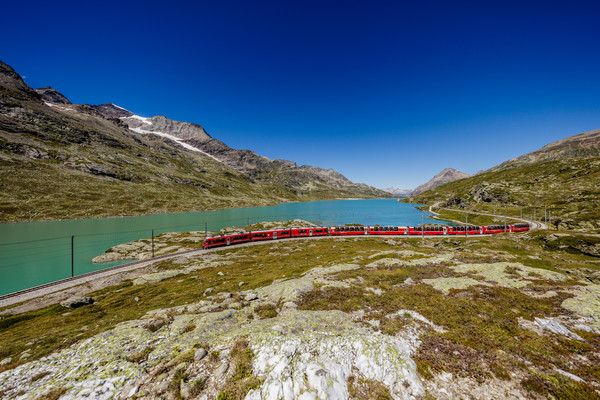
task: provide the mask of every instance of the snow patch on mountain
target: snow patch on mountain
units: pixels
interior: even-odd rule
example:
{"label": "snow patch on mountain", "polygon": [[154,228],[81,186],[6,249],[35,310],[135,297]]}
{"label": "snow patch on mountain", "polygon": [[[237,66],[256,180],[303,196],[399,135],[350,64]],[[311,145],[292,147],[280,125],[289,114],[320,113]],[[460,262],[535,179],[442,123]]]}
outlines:
{"label": "snow patch on mountain", "polygon": [[[138,115],[133,115],[129,117],[125,117],[124,119],[133,118],[141,121],[146,124],[151,125],[152,123],[150,118],[142,117]],[[119,108],[121,108],[120,106]]]}
{"label": "snow patch on mountain", "polygon": [[[129,129],[137,133],[144,134],[152,134],[167,138],[168,139],[174,141],[183,147],[189,150],[195,151],[207,156],[217,161],[222,162],[222,161],[215,157],[185,142],[181,139],[175,136],[168,134],[160,132],[154,131],[150,131],[139,128],[130,128]],[[143,119],[143,116],[138,118]]]}

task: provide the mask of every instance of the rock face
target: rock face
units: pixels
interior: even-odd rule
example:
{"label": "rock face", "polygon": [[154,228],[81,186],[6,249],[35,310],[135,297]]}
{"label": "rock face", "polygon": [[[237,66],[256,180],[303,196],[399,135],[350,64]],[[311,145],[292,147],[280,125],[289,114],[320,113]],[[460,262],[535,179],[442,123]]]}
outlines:
{"label": "rock face", "polygon": [[100,114],[108,118],[115,118],[128,117],[134,114],[129,111],[119,107],[111,103],[107,103],[99,105],[94,105],[88,106]]}
{"label": "rock face", "polygon": [[410,195],[417,195],[424,192],[435,188],[446,183],[452,182],[461,179],[466,178],[472,176],[470,175],[455,169],[451,168],[446,168],[432,178],[431,180],[424,184],[419,186],[412,191]]}
{"label": "rock face", "polygon": [[[262,181],[271,179],[274,171],[285,175],[286,180],[293,185],[306,184],[326,185],[336,187],[351,187],[360,188],[334,169],[324,169],[319,167],[306,165],[300,166],[291,161],[279,159],[271,160],[248,150],[242,150],[232,149],[224,143],[211,137],[201,125],[191,123],[172,120],[160,115],[148,119],[131,114],[129,115],[117,115],[132,129],[138,132],[151,132],[171,135],[184,141],[243,173],[248,175],[257,180]],[[114,109],[97,110],[107,116],[113,116]]]}
{"label": "rock face", "polygon": [[57,104],[72,104],[66,97],[56,90],[51,87],[40,88],[35,90],[41,97],[44,101]]}

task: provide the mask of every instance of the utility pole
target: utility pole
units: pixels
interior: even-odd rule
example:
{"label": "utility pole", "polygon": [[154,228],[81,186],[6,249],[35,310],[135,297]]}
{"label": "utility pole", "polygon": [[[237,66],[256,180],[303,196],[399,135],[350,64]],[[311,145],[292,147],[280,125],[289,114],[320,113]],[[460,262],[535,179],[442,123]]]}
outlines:
{"label": "utility pole", "polygon": [[534,209],[533,220],[536,220],[536,209],[534,206]]}
{"label": "utility pole", "polygon": [[520,218],[523,219],[523,214],[522,205],[520,208]]}
{"label": "utility pole", "polygon": [[74,234],[71,238],[71,267],[72,277],[74,277]]}
{"label": "utility pole", "polygon": [[544,218],[544,222],[547,226],[547,209],[545,208],[544,212],[545,210]]}
{"label": "utility pole", "polygon": [[422,222],[421,226],[422,236],[422,240],[424,243],[424,212],[425,211],[421,210],[422,211],[421,216],[422,214]]}
{"label": "utility pole", "polygon": [[154,258],[154,229],[152,229],[152,258]]}
{"label": "utility pole", "polygon": [[469,235],[469,214],[465,214],[465,237],[468,237]]}
{"label": "utility pole", "polygon": [[549,228],[551,225],[551,210],[549,210],[549,218],[548,229],[551,229]]}
{"label": "utility pole", "polygon": [[247,226],[248,226],[247,230],[250,234],[251,233],[250,228],[250,222],[248,217],[247,220]]}
{"label": "utility pole", "polygon": [[354,212],[352,215],[352,223],[354,226]]}
{"label": "utility pole", "polygon": [[207,222],[205,222],[205,240],[207,237]]}

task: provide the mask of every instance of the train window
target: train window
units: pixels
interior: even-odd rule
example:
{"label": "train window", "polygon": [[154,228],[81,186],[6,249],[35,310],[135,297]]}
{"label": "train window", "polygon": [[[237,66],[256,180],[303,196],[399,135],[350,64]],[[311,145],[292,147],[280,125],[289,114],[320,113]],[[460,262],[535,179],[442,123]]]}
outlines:
{"label": "train window", "polygon": [[224,238],[216,238],[218,239],[213,239],[212,242],[214,244],[223,243],[227,240]]}
{"label": "train window", "polygon": [[398,231],[398,227],[394,227],[394,231],[397,232]]}
{"label": "train window", "polygon": [[281,231],[280,234],[283,235],[287,235],[291,232],[289,231]]}
{"label": "train window", "polygon": [[308,231],[303,229],[304,230],[299,230],[298,233],[300,234],[304,234],[308,233]]}

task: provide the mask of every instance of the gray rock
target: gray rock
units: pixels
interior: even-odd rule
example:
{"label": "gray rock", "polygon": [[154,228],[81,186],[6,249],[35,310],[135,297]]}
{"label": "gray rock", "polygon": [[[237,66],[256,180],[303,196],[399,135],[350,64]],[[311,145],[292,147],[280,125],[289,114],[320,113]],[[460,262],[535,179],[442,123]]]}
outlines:
{"label": "gray rock", "polygon": [[568,328],[551,318],[541,318],[535,317],[534,322],[539,326],[552,332],[563,335],[572,339],[582,341],[586,341],[575,333],[569,330]]}
{"label": "gray rock", "polygon": [[234,316],[235,315],[235,311],[231,309],[229,309],[224,311],[217,316],[217,320],[221,320],[228,319]]}
{"label": "gray rock", "polygon": [[219,355],[219,359],[223,360],[228,358],[231,353],[231,350],[229,349],[225,349],[221,351],[220,351]]}
{"label": "gray rock", "polygon": [[232,309],[240,309],[242,308],[242,304],[238,302],[233,302],[229,304],[228,307]]}
{"label": "gray rock", "polygon": [[244,298],[245,301],[252,301],[258,299],[258,297],[256,293],[251,292],[247,294],[246,294]]}
{"label": "gray rock", "polygon": [[283,304],[283,308],[286,309],[296,309],[298,307],[296,303],[292,301],[288,301]]}
{"label": "gray rock", "polygon": [[224,276],[224,273],[220,271],[217,273],[219,276]]}
{"label": "gray rock", "polygon": [[216,379],[219,379],[223,377],[227,372],[229,368],[229,363],[225,361],[215,370],[214,375]]}
{"label": "gray rock", "polygon": [[215,289],[213,288],[208,288],[204,291],[203,295],[205,296],[209,295],[215,291]]}
{"label": "gray rock", "polygon": [[8,357],[0,361],[0,366],[4,366],[10,364],[12,362],[12,358],[10,357]]}
{"label": "gray rock", "polygon": [[201,348],[199,349],[197,349],[194,354],[194,359],[195,361],[199,361],[203,359],[207,354],[207,352],[205,349]]}
{"label": "gray rock", "polygon": [[410,277],[408,278],[403,282],[403,286],[411,286],[415,284],[415,281],[411,278]]}
{"label": "gray rock", "polygon": [[187,399],[191,397],[192,394],[191,393],[190,385],[186,384],[183,379],[180,382],[180,394],[183,399]]}
{"label": "gray rock", "polygon": [[94,302],[93,298],[89,297],[78,296],[74,296],[60,303],[63,307],[72,309],[86,305],[91,304]]}
{"label": "gray rock", "polygon": [[238,286],[240,287],[244,285],[246,283],[242,281],[243,282],[239,282]]}

